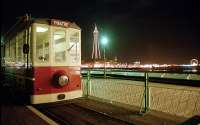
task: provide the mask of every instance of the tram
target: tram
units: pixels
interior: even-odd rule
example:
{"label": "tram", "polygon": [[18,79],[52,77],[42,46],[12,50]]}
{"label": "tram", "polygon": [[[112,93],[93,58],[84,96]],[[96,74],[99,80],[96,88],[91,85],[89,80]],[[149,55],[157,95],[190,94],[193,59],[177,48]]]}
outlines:
{"label": "tram", "polygon": [[1,50],[2,54],[1,65],[3,83],[8,85],[16,94],[28,96],[29,100],[31,104],[36,104],[54,102],[71,99],[77,98],[82,96],[81,81],[80,69],[81,65],[81,29],[76,23],[68,21],[59,20],[57,19],[31,18],[28,16],[24,16],[11,28],[5,36],[5,41],[3,45],[1,45]]}

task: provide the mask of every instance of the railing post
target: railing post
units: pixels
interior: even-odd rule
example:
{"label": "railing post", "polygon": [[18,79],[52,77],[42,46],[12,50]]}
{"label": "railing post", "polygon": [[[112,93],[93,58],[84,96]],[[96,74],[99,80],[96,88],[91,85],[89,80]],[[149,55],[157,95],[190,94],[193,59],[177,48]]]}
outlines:
{"label": "railing post", "polygon": [[106,67],[104,65],[104,78],[106,78]]}
{"label": "railing post", "polygon": [[90,68],[87,73],[87,77],[86,88],[86,97],[88,97],[89,93],[89,89],[90,77]]}
{"label": "railing post", "polygon": [[148,72],[145,72],[145,111],[146,113],[149,109],[149,79]]}
{"label": "railing post", "polygon": [[144,75],[145,79],[144,84],[144,91],[142,101],[141,103],[140,114],[146,113],[149,109],[149,84],[148,86],[149,82],[148,84],[149,80],[148,72],[145,72]]}

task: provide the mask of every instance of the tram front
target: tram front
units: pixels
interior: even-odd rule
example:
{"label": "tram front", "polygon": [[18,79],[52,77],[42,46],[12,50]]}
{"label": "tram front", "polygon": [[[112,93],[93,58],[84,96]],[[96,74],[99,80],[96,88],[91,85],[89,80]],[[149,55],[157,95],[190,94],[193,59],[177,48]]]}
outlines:
{"label": "tram front", "polygon": [[32,43],[33,49],[33,65],[34,77],[35,79],[33,85],[33,95],[31,96],[31,100],[33,104],[41,103],[45,103],[58,101],[71,99],[83,96],[82,95],[81,82],[80,68],[81,64],[81,31],[79,27],[74,23],[57,20],[47,20],[45,24],[43,19],[41,24],[40,21],[33,23],[33,39],[32,37],[33,45]]}

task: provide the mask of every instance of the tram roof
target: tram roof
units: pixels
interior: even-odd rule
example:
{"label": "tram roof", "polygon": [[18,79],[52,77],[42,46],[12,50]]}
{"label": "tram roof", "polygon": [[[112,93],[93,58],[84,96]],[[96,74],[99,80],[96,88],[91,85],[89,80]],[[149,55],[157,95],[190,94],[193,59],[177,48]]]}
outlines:
{"label": "tram roof", "polygon": [[46,18],[31,18],[29,19],[25,16],[24,16],[20,18],[8,31],[4,36],[5,37],[5,41],[7,41],[9,39],[18,32],[26,28],[27,27],[28,27],[34,23],[44,24],[51,25],[55,26],[68,28],[72,28],[80,30],[82,29],[74,22],[71,22],[67,20],[56,19]]}

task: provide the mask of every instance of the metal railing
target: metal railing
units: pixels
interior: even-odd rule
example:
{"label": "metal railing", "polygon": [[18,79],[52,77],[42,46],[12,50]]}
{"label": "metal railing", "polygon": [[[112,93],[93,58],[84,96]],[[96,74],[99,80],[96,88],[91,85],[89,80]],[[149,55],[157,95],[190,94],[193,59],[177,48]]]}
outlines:
{"label": "metal railing", "polygon": [[[169,77],[164,77],[162,76],[164,73],[160,72],[159,73],[155,72],[147,72],[123,71],[117,70],[111,71],[113,70],[107,70],[105,75],[103,70],[99,70],[90,69],[86,70],[82,70],[83,81],[84,91],[84,95],[87,97],[92,97],[90,96],[101,98],[107,100],[111,102],[118,102],[130,105],[135,105],[140,107],[139,113],[144,114],[149,111],[149,110],[151,106],[156,107],[154,103],[156,102],[154,98],[156,92],[154,92],[150,93],[150,89],[153,90],[159,91],[160,90],[169,90],[173,91],[174,87],[174,86],[168,88],[168,85],[187,85],[187,84],[184,83],[192,83],[192,85],[188,85],[189,86],[199,86],[200,82],[199,74],[169,74],[172,76],[176,75],[174,76],[182,75],[182,76],[177,78]],[[188,90],[185,88],[182,90],[182,86],[177,88],[181,91],[178,93],[187,91],[189,92],[194,90]],[[187,76],[188,75],[192,75],[193,80],[189,79],[182,78],[180,77]],[[199,90],[197,90],[194,95],[195,96],[199,94],[200,92]],[[167,86],[163,85],[163,83],[167,85]],[[150,99],[151,101],[152,99],[151,104],[150,103]],[[167,74],[165,73],[166,76]],[[163,97],[158,97],[161,98]]]}

